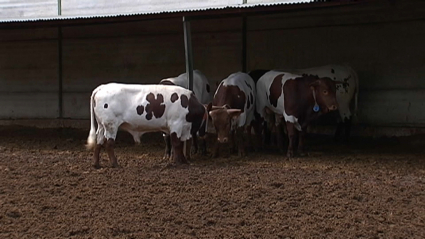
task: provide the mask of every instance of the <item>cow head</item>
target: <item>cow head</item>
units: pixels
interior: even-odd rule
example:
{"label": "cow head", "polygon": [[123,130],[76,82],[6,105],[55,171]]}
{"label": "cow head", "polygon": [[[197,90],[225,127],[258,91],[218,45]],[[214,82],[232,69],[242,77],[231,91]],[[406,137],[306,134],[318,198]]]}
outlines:
{"label": "cow head", "polygon": [[338,109],[338,103],[336,99],[336,84],[340,84],[343,82],[340,82],[334,81],[329,78],[325,77],[326,78],[319,78],[311,83],[310,87],[313,93],[313,97],[314,97],[316,102],[320,108],[322,112],[327,113],[331,111],[334,111]]}
{"label": "cow head", "polygon": [[217,138],[218,142],[223,143],[227,143],[229,140],[229,135],[232,129],[232,125],[242,112],[240,109],[230,109],[229,105],[219,106],[212,106],[212,104],[208,104],[208,111],[211,118],[212,123],[215,129],[217,134]]}

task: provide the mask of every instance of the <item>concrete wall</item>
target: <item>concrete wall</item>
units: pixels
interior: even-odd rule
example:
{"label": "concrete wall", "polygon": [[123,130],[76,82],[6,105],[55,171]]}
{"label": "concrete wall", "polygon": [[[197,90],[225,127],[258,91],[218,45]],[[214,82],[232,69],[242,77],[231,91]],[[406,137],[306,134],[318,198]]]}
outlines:
{"label": "concrete wall", "polygon": [[425,7],[423,3],[414,5],[400,3],[391,5],[386,2],[379,2],[373,5],[360,5],[356,7],[334,11],[330,9],[323,10],[310,14],[308,12],[250,18],[249,25],[248,46],[249,52],[248,69],[263,68],[304,68],[323,65],[331,63],[348,63],[357,71],[360,81],[360,89],[358,119],[360,123],[372,125],[403,126],[424,127],[425,123],[425,50],[423,46],[425,39],[425,31],[418,31],[425,28],[425,23],[422,18],[425,13]]}
{"label": "concrete wall", "polygon": [[[263,16],[248,17],[247,50],[248,57],[247,62],[248,70],[260,68],[299,68],[317,66],[332,63],[349,63],[357,70],[360,80],[359,123],[372,127],[381,126],[425,127],[425,47],[425,32],[417,29],[425,29],[425,7],[421,1],[399,2],[378,1],[373,4],[360,4],[356,6],[293,12]],[[71,26],[63,28],[63,117],[75,119],[89,119],[88,101],[91,91],[99,84],[114,81],[133,83],[155,83],[166,77],[178,75],[185,70],[185,66],[182,19],[174,19],[85,26]],[[0,67],[1,101],[0,118],[58,118],[58,75],[57,28],[42,29],[0,30]],[[194,66],[204,72],[212,84],[242,69],[241,48],[241,18],[223,18],[211,20],[200,20],[192,22]]]}
{"label": "concrete wall", "polygon": [[23,29],[19,30],[3,30],[0,35],[0,118],[4,119],[13,118],[55,118],[58,114],[58,64],[57,51],[58,47],[56,38],[57,34],[56,29]]}

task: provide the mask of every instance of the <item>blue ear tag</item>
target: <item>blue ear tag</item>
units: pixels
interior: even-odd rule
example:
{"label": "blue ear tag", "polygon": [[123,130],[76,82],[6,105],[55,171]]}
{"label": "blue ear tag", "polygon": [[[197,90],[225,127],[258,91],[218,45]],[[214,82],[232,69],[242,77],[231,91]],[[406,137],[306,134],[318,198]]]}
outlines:
{"label": "blue ear tag", "polygon": [[313,108],[314,113],[315,112],[318,112],[320,109],[319,105],[316,103]]}

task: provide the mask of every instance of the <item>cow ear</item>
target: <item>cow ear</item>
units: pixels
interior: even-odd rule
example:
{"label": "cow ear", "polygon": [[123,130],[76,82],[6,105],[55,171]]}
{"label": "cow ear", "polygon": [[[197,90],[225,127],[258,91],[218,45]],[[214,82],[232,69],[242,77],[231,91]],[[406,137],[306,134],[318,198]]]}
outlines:
{"label": "cow ear", "polygon": [[239,117],[242,112],[240,109],[227,109],[227,112],[231,118],[235,119]]}

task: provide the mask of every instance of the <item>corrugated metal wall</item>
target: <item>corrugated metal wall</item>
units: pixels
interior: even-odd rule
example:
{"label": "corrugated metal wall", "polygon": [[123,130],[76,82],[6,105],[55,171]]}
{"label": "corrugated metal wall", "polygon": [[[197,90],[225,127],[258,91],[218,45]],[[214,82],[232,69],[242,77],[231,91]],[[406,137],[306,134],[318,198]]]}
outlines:
{"label": "corrugated metal wall", "polygon": [[32,1],[24,0],[0,0],[0,19],[18,18],[49,17],[57,16],[58,12],[58,0],[30,0]]}
{"label": "corrugated metal wall", "polygon": [[122,0],[118,1],[102,0],[93,0],[89,1],[85,0],[62,0],[62,13],[65,15],[75,15],[98,14],[105,14],[128,13],[140,12],[161,11],[177,10],[195,8],[220,6],[237,4],[241,4],[243,0],[205,0],[201,1],[197,0],[158,0],[154,1],[150,0]]}
{"label": "corrugated metal wall", "polygon": [[60,1],[60,5],[61,15],[68,16],[100,15],[107,14],[143,13],[155,11],[157,12],[182,10],[198,8],[225,6],[229,5],[242,4],[244,0],[158,0],[154,1],[150,0],[121,0],[117,1],[105,0],[46,0],[0,0],[0,19],[33,18],[53,17],[58,16],[59,4]]}

